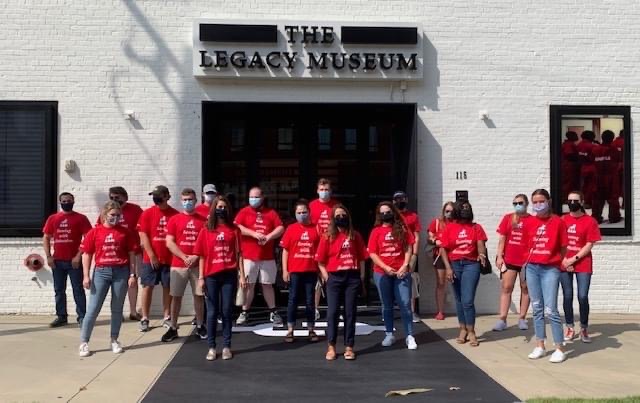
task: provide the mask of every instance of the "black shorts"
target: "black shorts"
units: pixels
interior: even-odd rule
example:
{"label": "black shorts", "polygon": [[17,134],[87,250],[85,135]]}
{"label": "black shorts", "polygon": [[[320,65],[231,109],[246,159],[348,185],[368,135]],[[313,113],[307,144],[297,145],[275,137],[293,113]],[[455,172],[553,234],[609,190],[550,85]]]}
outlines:
{"label": "black shorts", "polygon": [[445,270],[446,268],[444,264],[443,260],[441,256],[438,256],[436,260],[435,260],[433,264],[435,269],[438,270]]}
{"label": "black shorts", "polygon": [[507,270],[512,270],[520,272],[522,268],[522,266],[520,266],[508,264],[505,263],[505,268],[506,266]]}

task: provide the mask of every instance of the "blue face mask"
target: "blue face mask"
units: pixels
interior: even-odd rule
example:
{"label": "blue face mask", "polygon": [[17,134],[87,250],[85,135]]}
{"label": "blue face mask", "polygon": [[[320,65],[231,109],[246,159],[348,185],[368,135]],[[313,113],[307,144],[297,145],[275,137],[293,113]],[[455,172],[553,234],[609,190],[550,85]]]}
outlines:
{"label": "blue face mask", "polygon": [[329,200],[331,196],[331,192],[329,191],[318,191],[318,195],[321,200]]}
{"label": "blue face mask", "polygon": [[540,203],[534,203],[533,206],[533,211],[537,213],[538,214],[543,214],[547,212],[549,208],[549,205],[547,201]]}
{"label": "blue face mask", "polygon": [[305,223],[309,221],[308,220],[309,215],[306,211],[305,213],[295,213],[297,222],[301,223]]}
{"label": "blue face mask", "polygon": [[262,198],[260,197],[249,197],[249,205],[254,208],[256,208],[260,206],[262,202]]}
{"label": "blue face mask", "polygon": [[520,205],[518,204],[514,206],[514,209],[517,214],[521,214],[525,212],[526,212],[526,206],[524,205]]}
{"label": "blue face mask", "polygon": [[194,210],[195,206],[195,201],[193,200],[184,200],[182,201],[182,205],[183,209],[187,212],[190,212]]}

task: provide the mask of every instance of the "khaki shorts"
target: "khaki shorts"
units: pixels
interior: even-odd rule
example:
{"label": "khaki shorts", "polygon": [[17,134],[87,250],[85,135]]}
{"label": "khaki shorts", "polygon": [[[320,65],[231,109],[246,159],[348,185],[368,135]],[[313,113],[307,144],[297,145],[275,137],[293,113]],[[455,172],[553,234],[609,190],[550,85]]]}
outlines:
{"label": "khaki shorts", "polygon": [[243,259],[245,275],[249,284],[254,284],[259,281],[260,284],[272,284],[276,283],[277,271],[275,260],[268,260],[254,261],[246,259]]}
{"label": "khaki shorts", "polygon": [[413,299],[418,298],[420,297],[419,288],[420,281],[420,277],[419,273],[415,272],[411,272],[412,282],[412,293],[411,298]]}
{"label": "khaki shorts", "polygon": [[177,267],[171,267],[170,272],[170,295],[174,297],[180,297],[184,296],[187,283],[191,285],[192,294],[198,296],[203,296],[203,290],[198,286],[199,268],[197,267],[193,267],[188,269]]}

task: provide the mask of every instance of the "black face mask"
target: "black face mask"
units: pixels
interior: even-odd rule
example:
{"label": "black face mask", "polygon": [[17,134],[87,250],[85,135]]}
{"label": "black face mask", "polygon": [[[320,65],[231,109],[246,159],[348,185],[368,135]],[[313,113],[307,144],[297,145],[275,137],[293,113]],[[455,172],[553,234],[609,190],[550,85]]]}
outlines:
{"label": "black face mask", "polygon": [[464,220],[470,220],[472,216],[472,211],[468,209],[464,209],[460,211],[460,218]]}
{"label": "black face mask", "polygon": [[394,218],[393,212],[389,211],[385,212],[380,214],[381,221],[385,223],[389,223],[393,222]]}
{"label": "black face mask", "polygon": [[345,216],[338,216],[334,219],[336,226],[343,228],[344,228],[348,227],[349,223],[349,218]]}
{"label": "black face mask", "polygon": [[570,200],[568,203],[568,207],[571,212],[576,212],[581,210],[582,208],[582,203],[581,205],[580,201],[574,200]]}
{"label": "black face mask", "polygon": [[158,205],[163,203],[165,198],[157,196],[153,196],[153,201],[155,205]]}
{"label": "black face mask", "polygon": [[75,203],[61,203],[60,205],[62,210],[65,212],[70,212],[73,210],[74,204]]}
{"label": "black face mask", "polygon": [[226,219],[228,216],[228,212],[226,209],[222,209],[216,208],[214,212],[214,213],[216,217]]}
{"label": "black face mask", "polygon": [[405,201],[399,201],[395,203],[395,204],[398,209],[403,210],[406,208],[407,204],[407,202]]}

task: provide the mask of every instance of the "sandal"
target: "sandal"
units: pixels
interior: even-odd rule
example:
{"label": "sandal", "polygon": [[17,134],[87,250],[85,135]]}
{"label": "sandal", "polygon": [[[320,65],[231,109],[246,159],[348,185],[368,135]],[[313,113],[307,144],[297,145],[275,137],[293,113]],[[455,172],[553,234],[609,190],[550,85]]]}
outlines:
{"label": "sandal", "polygon": [[465,331],[464,336],[463,338],[462,335],[462,331],[460,334],[456,339],[456,342],[459,344],[465,344],[468,340],[468,332]]}
{"label": "sandal", "polygon": [[284,342],[289,343],[293,343],[294,341],[294,336],[293,331],[289,331],[291,332],[288,332],[284,339]]}
{"label": "sandal", "polygon": [[479,346],[479,342],[475,333],[469,333],[473,336],[469,337],[470,343],[469,341],[470,346],[475,347]]}
{"label": "sandal", "polygon": [[346,347],[345,351],[343,355],[345,360],[355,360],[356,356],[355,352],[353,351],[352,347]]}
{"label": "sandal", "polygon": [[329,344],[325,357],[328,361],[336,360],[337,356],[336,351],[334,346],[330,345]]}
{"label": "sandal", "polygon": [[312,342],[318,342],[319,340],[319,338],[317,334],[312,330],[310,330],[308,335],[309,337],[309,341]]}

